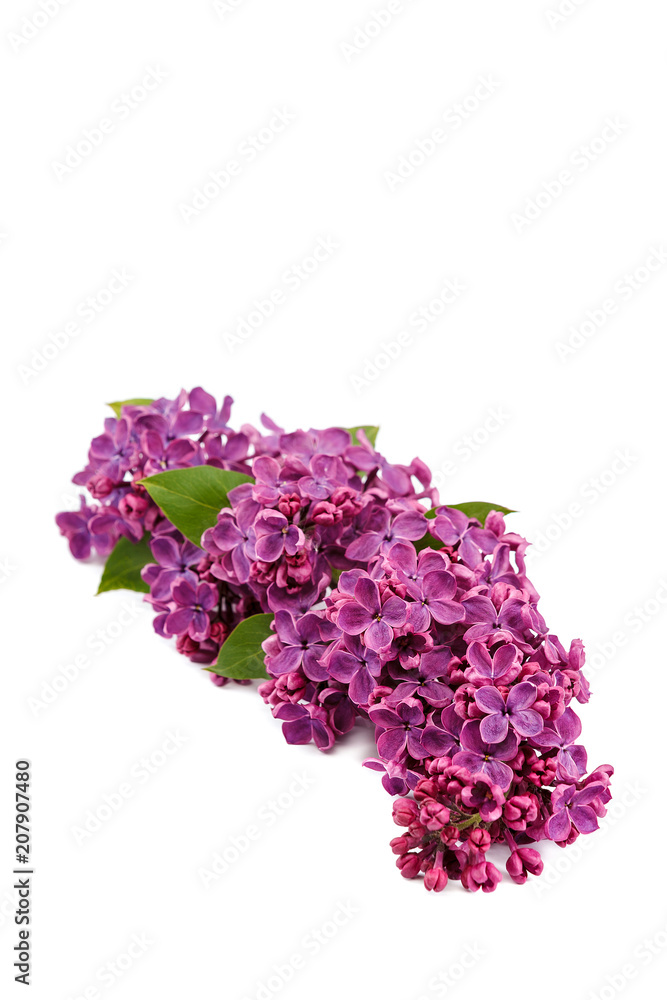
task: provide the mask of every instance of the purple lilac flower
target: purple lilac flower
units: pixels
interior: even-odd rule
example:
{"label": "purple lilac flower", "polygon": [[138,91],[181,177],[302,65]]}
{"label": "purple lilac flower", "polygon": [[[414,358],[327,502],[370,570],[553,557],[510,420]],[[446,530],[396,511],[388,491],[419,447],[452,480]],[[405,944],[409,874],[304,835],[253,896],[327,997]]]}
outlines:
{"label": "purple lilac flower", "polygon": [[462,801],[464,805],[479,812],[483,822],[491,823],[499,819],[502,814],[505,797],[499,785],[493,783],[489,777],[482,773],[478,773],[473,776],[471,784],[464,787],[461,794]]}
{"label": "purple lilac flower", "polygon": [[422,743],[433,758],[452,757],[461,749],[460,739],[464,721],[456,712],[454,706],[450,704],[441,711],[432,714],[422,736]]}
{"label": "purple lilac flower", "polygon": [[142,571],[142,578],[151,588],[151,597],[160,601],[169,601],[171,597],[171,586],[181,578],[193,586],[197,585],[199,577],[194,568],[201,560],[204,552],[191,542],[185,539],[180,543],[172,537],[165,535],[159,535],[151,541],[151,551],[156,562],[147,565]]}
{"label": "purple lilac flower", "polygon": [[92,459],[96,460],[97,472],[107,477],[115,483],[123,479],[124,474],[131,469],[136,458],[136,446],[131,440],[129,422],[125,419],[116,420],[109,417],[105,422],[105,433],[93,439],[91,443],[90,454]]}
{"label": "purple lilac flower", "polygon": [[482,596],[474,596],[461,601],[466,613],[465,621],[471,625],[464,636],[467,642],[475,639],[513,642],[524,645],[524,636],[526,627],[523,615],[526,605],[523,600],[513,597],[505,599],[498,610],[489,598]]}
{"label": "purple lilac flower", "polygon": [[450,625],[463,620],[465,616],[465,609],[453,599],[457,590],[457,584],[454,576],[450,572],[438,571],[427,573],[421,581],[406,584],[408,593],[413,599],[414,603],[410,605],[410,622],[417,631],[426,631],[432,619],[442,625]]}
{"label": "purple lilac flower", "polygon": [[423,537],[427,528],[427,520],[421,512],[415,510],[398,513],[393,519],[390,511],[385,508],[379,508],[373,512],[373,518],[367,530],[347,546],[345,555],[348,559],[367,562],[379,553],[388,553],[396,542],[406,540],[417,540]]}
{"label": "purple lilac flower", "polygon": [[261,456],[253,461],[252,472],[255,482],[252,488],[252,494],[255,500],[261,503],[273,504],[277,502],[281,495],[286,492],[290,492],[294,484],[294,479],[290,480],[285,476],[282,465],[274,458],[269,456]]}
{"label": "purple lilac flower", "polygon": [[396,596],[390,596],[382,602],[377,584],[368,577],[363,577],[358,580],[354,590],[355,600],[347,603],[341,608],[338,619],[339,628],[351,635],[364,634],[364,641],[367,646],[376,651],[388,646],[394,638],[393,627],[404,626],[407,616],[407,608],[405,602]]}
{"label": "purple lilac flower", "polygon": [[462,749],[453,756],[453,763],[467,769],[471,774],[480,773],[485,774],[493,783],[499,785],[505,792],[510,786],[513,775],[512,769],[504,762],[515,758],[519,743],[517,737],[512,731],[502,740],[495,743],[486,742],[481,736],[479,720],[469,720],[462,727],[460,740]]}
{"label": "purple lilac flower", "polygon": [[275,712],[275,717],[283,722],[283,733],[288,743],[300,745],[314,742],[319,750],[328,750],[334,743],[334,734],[327,723],[327,712],[317,707],[285,703],[281,705]]}
{"label": "purple lilac flower", "polygon": [[257,558],[264,562],[270,563],[278,559],[284,551],[287,555],[294,556],[299,545],[303,544],[304,540],[303,532],[295,524],[290,524],[285,516],[277,511],[267,510],[260,513],[255,522],[255,530],[256,538],[255,549]]}
{"label": "purple lilac flower", "polygon": [[165,634],[178,635],[186,633],[197,642],[206,639],[209,633],[209,619],[208,612],[212,611],[217,603],[218,596],[216,588],[207,583],[199,583],[196,588],[184,578],[172,586],[172,599],[177,608],[169,614],[164,624]]}
{"label": "purple lilac flower", "polygon": [[337,488],[348,485],[349,477],[344,464],[340,458],[332,455],[319,454],[314,456],[310,462],[310,474],[301,477],[298,482],[301,492],[312,500],[326,500]]}
{"label": "purple lilac flower", "polygon": [[345,635],[340,646],[335,648],[328,662],[328,670],[331,677],[340,682],[348,685],[349,698],[357,705],[367,705],[382,669],[381,661],[376,652],[363,644],[357,635]]}
{"label": "purple lilac flower", "polygon": [[559,772],[562,779],[568,781],[577,781],[585,773],[587,764],[587,755],[584,746],[574,744],[581,734],[581,721],[572,708],[568,707],[559,718],[552,721],[540,732],[532,736],[532,742],[538,746],[547,749],[559,747],[557,757]]}
{"label": "purple lilac flower", "polygon": [[89,527],[89,523],[96,509],[88,506],[81,496],[79,511],[59,513],[56,517],[56,523],[62,535],[68,539],[70,550],[75,559],[87,559],[95,549],[100,555],[106,555],[111,551],[116,540],[116,536],[112,533],[102,533],[92,534]]}
{"label": "purple lilac flower", "polygon": [[484,681],[507,683],[519,656],[519,650],[512,643],[500,646],[496,649],[492,657],[487,647],[474,640],[468,648],[467,653],[468,662],[473,672],[474,677]]}
{"label": "purple lilac flower", "polygon": [[310,680],[321,681],[328,679],[328,672],[321,662],[321,657],[326,648],[323,644],[320,628],[322,623],[318,615],[309,613],[298,618],[296,622],[290,612],[282,610],[275,614],[275,630],[281,645],[280,652],[268,658],[267,665],[274,676],[291,673],[300,667]]}
{"label": "purple lilac flower", "polygon": [[422,707],[416,699],[407,699],[399,704],[394,710],[380,706],[373,706],[368,713],[371,720],[382,731],[376,740],[380,756],[387,760],[396,760],[406,749],[411,756],[420,760],[428,755],[421,742],[420,737],[424,719]]}
{"label": "purple lilac flower", "polygon": [[451,658],[451,651],[438,648],[424,653],[419,659],[418,665],[410,670],[389,666],[389,673],[397,684],[391,697],[391,701],[395,703],[409,698],[420,697],[434,707],[442,707],[452,700],[453,694],[452,689],[440,679],[446,674],[447,665]]}
{"label": "purple lilac flower", "polygon": [[498,538],[493,532],[483,529],[478,525],[470,521],[466,514],[454,508],[440,507],[430,529],[432,534],[448,546],[458,546],[459,555],[468,566],[475,567],[483,561],[484,555],[492,554],[498,543]]}
{"label": "purple lilac flower", "polygon": [[492,686],[485,686],[475,692],[475,703],[486,714],[480,724],[480,736],[488,743],[497,744],[507,737],[510,723],[515,732],[521,737],[535,737],[543,728],[543,720],[541,715],[531,708],[537,698],[537,688],[529,682],[524,682],[510,688],[506,699],[498,689]]}
{"label": "purple lilac flower", "polygon": [[365,767],[383,773],[382,784],[386,791],[391,795],[405,795],[416,787],[420,776],[414,771],[408,769],[405,764],[400,764],[393,761],[383,761],[376,758],[367,758],[362,762]]}
{"label": "purple lilac flower", "polygon": [[202,539],[202,544],[208,552],[217,555],[229,553],[233,571],[239,583],[247,583],[250,575],[251,564],[255,557],[254,534],[253,524],[260,505],[249,499],[238,505],[234,513],[226,507],[219,513],[217,524],[212,528],[207,529]]}
{"label": "purple lilac flower", "polygon": [[604,790],[604,786],[600,784],[591,784],[578,792],[573,784],[558,785],[551,798],[551,805],[554,811],[547,824],[548,838],[558,842],[566,841],[569,837],[573,826],[581,833],[586,834],[598,829],[598,822],[597,815],[591,804]]}

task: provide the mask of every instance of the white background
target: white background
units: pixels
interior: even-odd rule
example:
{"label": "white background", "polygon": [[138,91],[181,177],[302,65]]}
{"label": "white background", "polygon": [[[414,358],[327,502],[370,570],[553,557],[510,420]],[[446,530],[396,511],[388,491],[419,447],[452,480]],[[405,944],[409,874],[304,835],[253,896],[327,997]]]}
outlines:
{"label": "white background", "polygon": [[[557,0],[406,2],[383,30],[356,33],[384,3],[241,0],[228,13],[205,0],[71,0],[44,24],[36,0],[5,0],[2,6],[0,267],[4,312],[3,681],[0,889],[1,980],[12,979],[11,783],[14,759],[28,755],[34,768],[34,996],[50,1000],[79,997],[326,998],[353,996],[419,997],[536,994],[542,997],[657,997],[667,943],[661,825],[664,821],[664,659],[659,645],[667,596],[664,533],[664,375],[665,219],[664,16],[651,0],[578,0],[556,20]],[[332,754],[284,744],[278,724],[251,688],[221,689],[153,634],[148,611],[118,630],[138,596],[94,595],[101,569],[74,563],[52,521],[57,510],[72,506],[71,474],[83,466],[89,439],[100,432],[107,400],[176,393],[196,385],[235,397],[237,425],[266,411],[286,428],[380,423],[382,449],[395,462],[421,455],[439,476],[445,501],[490,500],[518,509],[509,525],[542,545],[530,566],[550,625],[566,643],[581,635],[594,658],[593,699],[582,711],[590,764],[613,763],[616,806],[600,832],[565,851],[548,844],[544,879],[517,888],[506,878],[493,895],[468,894],[455,884],[438,897],[399,877],[387,844],[397,831],[377,775],[359,766],[371,743],[361,730]],[[245,341],[234,346],[227,335],[322,238],[340,245]],[[236,157],[244,169],[188,223],[183,208],[214,172]],[[198,872],[255,824],[260,836],[207,890]],[[81,845],[75,828],[129,780],[133,795]],[[467,290],[422,332],[409,317],[437,297],[449,278]],[[295,118],[251,163],[238,148],[270,122],[276,108]],[[78,306],[104,289],[115,268],[133,279],[90,324]],[[386,178],[438,126],[446,137],[404,183]],[[114,128],[78,165],[64,172],[56,165],[106,116]],[[33,705],[81,652],[91,663],[43,710]],[[565,356],[557,350],[609,298],[616,310]],[[151,68],[167,76],[129,115],[117,108]],[[143,764],[175,730],[188,740],[144,783]],[[119,978],[98,970],[123,958],[135,933],[152,942]],[[341,913],[340,903],[356,911],[321,948],[307,935]],[[305,964],[277,993],[259,989],[296,954]],[[272,826],[262,819],[280,795],[292,803]],[[98,628],[121,634],[99,654],[92,650]],[[299,798],[288,792],[296,774],[313,783]],[[474,98],[481,77],[494,81],[487,101]],[[397,358],[379,358],[408,329]],[[542,191],[529,225],[516,219]],[[564,169],[573,181],[560,191],[554,181]],[[467,121],[451,110],[466,100]]]}

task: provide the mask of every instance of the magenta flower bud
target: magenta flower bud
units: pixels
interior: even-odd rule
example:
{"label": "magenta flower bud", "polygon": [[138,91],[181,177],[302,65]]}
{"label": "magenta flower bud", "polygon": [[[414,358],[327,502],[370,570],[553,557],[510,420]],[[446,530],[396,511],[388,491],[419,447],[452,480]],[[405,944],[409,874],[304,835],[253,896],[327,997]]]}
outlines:
{"label": "magenta flower bud", "polygon": [[390,579],[378,581],[378,585],[380,596],[383,602],[388,599],[394,596],[404,599],[407,593],[407,587],[398,578],[394,577]]}
{"label": "magenta flower bud", "polygon": [[223,642],[229,633],[228,630],[222,622],[217,621],[211,623],[210,628],[209,639],[216,643],[217,645],[221,646]]}
{"label": "magenta flower bud", "polygon": [[326,501],[320,501],[314,507],[310,515],[310,519],[319,525],[330,526],[335,524],[342,520],[342,513],[336,506]]}
{"label": "magenta flower bud", "polygon": [[485,892],[490,892],[495,890],[502,877],[497,868],[490,862],[485,861],[470,865],[468,865],[464,868],[461,875],[461,880],[464,887],[470,891],[476,891],[480,888]]}
{"label": "magenta flower bud", "polygon": [[426,763],[426,769],[429,774],[432,775],[440,774],[446,771],[451,765],[451,758],[447,756],[435,758]]}
{"label": "magenta flower bud", "polygon": [[100,474],[96,474],[87,482],[86,487],[95,499],[100,500],[110,495],[114,488],[114,482],[107,476]]}
{"label": "magenta flower bud", "polygon": [[301,497],[297,494],[293,493],[291,494],[283,494],[278,501],[278,509],[286,518],[292,518],[301,509]]}
{"label": "magenta flower bud", "polygon": [[276,685],[276,682],[273,678],[262,683],[258,687],[258,693],[265,703],[274,704],[273,698]]}
{"label": "magenta flower bud", "polygon": [[438,791],[438,787],[434,780],[427,779],[420,779],[414,791],[415,799],[419,802],[423,801],[424,799],[437,797]]}
{"label": "magenta flower bud", "polygon": [[264,586],[268,587],[275,579],[276,575],[276,564],[259,561],[256,561],[251,564],[250,571],[250,577],[257,582],[260,586]]}
{"label": "magenta flower bud", "polygon": [[304,694],[307,682],[305,677],[298,671],[293,671],[288,674],[284,674],[277,678],[276,685],[276,693],[282,701],[293,703],[299,702]]}
{"label": "magenta flower bud", "polygon": [[405,836],[402,836],[391,839],[390,846],[394,854],[399,855],[404,855],[408,851],[410,844],[409,838]]}
{"label": "magenta flower bud", "polygon": [[397,859],[396,864],[404,878],[412,879],[418,876],[421,870],[421,859],[419,854],[413,853],[405,853]]}
{"label": "magenta flower bud", "polygon": [[485,822],[492,822],[500,818],[505,799],[501,788],[484,774],[476,774],[471,780],[471,784],[463,788],[461,794],[462,801],[466,807],[477,810]]}
{"label": "magenta flower bud", "polygon": [[442,828],[439,833],[440,839],[445,846],[452,848],[455,846],[459,839],[459,831],[457,827],[451,824],[449,824]]}
{"label": "magenta flower bud", "polygon": [[122,516],[131,520],[138,520],[142,518],[146,511],[149,505],[148,500],[144,497],[129,492],[125,497],[122,498],[119,504],[119,510]]}
{"label": "magenta flower bud", "polygon": [[230,679],[216,674],[209,674],[210,678],[214,685],[220,687],[224,687],[228,683]]}
{"label": "magenta flower bud", "polygon": [[353,519],[361,510],[363,506],[363,502],[358,493],[347,487],[338,487],[332,494],[330,500],[331,504],[335,505],[342,513],[343,517],[348,520]]}
{"label": "magenta flower bud", "polygon": [[474,845],[477,850],[483,853],[487,852],[491,844],[491,837],[487,829],[477,828],[472,831],[468,839],[470,843]]}
{"label": "magenta flower bud", "polygon": [[466,685],[456,690],[454,700],[454,710],[459,717],[465,720],[472,718],[481,718],[483,714],[478,708],[474,699],[475,690],[471,685]]}
{"label": "magenta flower bud", "polygon": [[440,830],[449,823],[450,815],[450,810],[439,802],[433,799],[427,799],[422,802],[420,813],[420,822],[430,831],[434,832]]}
{"label": "magenta flower bud", "polygon": [[399,798],[393,804],[393,819],[396,825],[408,827],[414,822],[418,815],[418,808],[416,804],[412,799],[404,798]]}
{"label": "magenta flower bud", "polygon": [[278,586],[288,588],[301,585],[311,580],[313,572],[313,568],[310,562],[306,551],[301,551],[292,556],[288,555],[278,564],[276,574],[276,582]]}
{"label": "magenta flower bud", "polygon": [[448,880],[447,874],[442,867],[434,867],[425,872],[424,879],[424,886],[429,891],[439,892],[443,891],[447,884]]}
{"label": "magenta flower bud", "polygon": [[382,699],[387,697],[393,693],[393,689],[386,686],[377,686],[372,690],[368,703],[369,707],[380,702]]}
{"label": "magenta flower bud", "polygon": [[508,828],[518,831],[525,831],[527,826],[536,820],[538,813],[538,806],[537,799],[532,795],[517,796],[510,797],[503,807],[503,819]]}
{"label": "magenta flower bud", "polygon": [[178,652],[191,658],[193,658],[199,651],[200,647],[200,643],[192,638],[186,633],[185,634],[179,635],[176,640],[176,647]]}
{"label": "magenta flower bud", "polygon": [[541,856],[537,850],[530,848],[520,848],[519,851],[525,866],[530,873],[538,876],[542,873],[544,865]]}
{"label": "magenta flower bud", "polygon": [[543,863],[541,857],[537,851],[529,848],[518,848],[511,853],[506,863],[506,870],[515,883],[522,884],[526,882],[529,873],[537,875],[541,874],[543,867]]}

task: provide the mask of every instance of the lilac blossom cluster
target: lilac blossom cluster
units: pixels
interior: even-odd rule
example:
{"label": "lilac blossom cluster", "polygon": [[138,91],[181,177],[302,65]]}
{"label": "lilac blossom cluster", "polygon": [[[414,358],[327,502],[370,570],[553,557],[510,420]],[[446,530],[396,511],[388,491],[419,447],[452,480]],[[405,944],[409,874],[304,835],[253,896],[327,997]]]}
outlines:
{"label": "lilac blossom cluster", "polygon": [[[263,433],[249,424],[234,432],[229,423],[233,401],[228,395],[219,410],[214,397],[198,387],[175,398],[123,405],[120,418],[107,418],[104,433],[92,440],[86,468],[75,475],[72,482],[87,489],[79,511],[59,513],[55,519],[75,558],[86,559],[93,553],[106,557],[122,536],[135,543],[148,536],[153,561],[140,574],[151,590],[146,598],[156,613],[154,629],[161,636],[175,639],[177,649],[198,664],[213,664],[225,639],[239,623],[255,613],[290,609],[297,614],[319,602],[335,573],[359,564],[365,553],[346,555],[354,541],[382,522],[389,538],[416,538],[424,533],[420,499],[433,500],[428,468],[416,458],[410,466],[389,464],[360,429],[354,442],[350,431],[339,428],[288,433],[262,415]],[[229,506],[220,512],[216,526],[204,533],[200,547],[185,538],[154,502],[140,480],[158,473],[207,465],[252,476],[255,480],[228,491]],[[213,682],[222,686],[227,679],[212,673]],[[422,488],[416,493],[413,476]]]}
{"label": "lilac blossom cluster", "polygon": [[159,532],[166,519],[140,483],[143,478],[168,470],[188,468],[204,464],[242,472],[249,472],[250,456],[271,445],[273,437],[266,438],[249,425],[236,432],[228,425],[233,399],[227,395],[219,411],[214,397],[198,387],[188,393],[184,390],[173,400],[163,398],[144,404],[123,406],[120,417],[109,417],[104,422],[104,432],[91,441],[86,467],[72,478],[72,482],[86,490],[88,495],[80,495],[80,511],[59,513],[56,517],[57,526],[68,541],[72,555],[78,559],[87,559],[92,553],[107,556],[122,535],[132,541],[139,541],[145,533]]}
{"label": "lilac blossom cluster", "polygon": [[[242,484],[229,492],[230,507],[220,511],[216,525],[204,533],[201,544],[212,561],[211,573],[229,585],[247,588],[264,612],[303,615],[319,602],[336,574],[356,567],[399,539],[418,539],[425,534],[426,521],[420,500],[432,498],[429,469],[416,459],[409,467],[388,464],[360,430],[361,444],[353,444],[348,430],[332,428],[279,435],[276,455],[257,457],[252,464],[253,483]],[[415,492],[412,476],[421,481],[421,492]]]}
{"label": "lilac blossom cluster", "polygon": [[[417,458],[408,465],[389,464],[362,429],[331,428],[287,433],[263,415],[261,431],[249,425],[231,429],[231,397],[218,409],[215,398],[198,388],[170,400],[127,402],[91,444],[86,468],[73,478],[88,494],[77,513],[63,512],[55,518],[76,559],[108,554],[120,540],[148,541],[152,558],[140,571],[159,635],[175,639],[178,651],[201,665],[213,664],[230,633],[256,614],[272,615],[272,635],[261,645],[269,678],[258,688],[292,745],[312,743],[326,752],[359,722],[374,729],[377,754],[363,763],[382,774],[382,786],[396,799],[393,819],[407,831],[390,843],[403,877],[422,876],[427,889],[440,892],[451,878],[470,890],[493,891],[502,875],[486,855],[493,843],[508,847],[507,873],[518,884],[543,870],[539,853],[531,845],[546,838],[563,846],[596,829],[610,797],[611,766],[589,769],[575,704],[589,701],[582,642],[575,639],[566,650],[538,610],[539,596],[525,573],[526,539],[507,531],[502,513],[491,510],[482,522],[459,508],[441,506],[428,468]],[[226,492],[227,504],[195,545],[167,518],[140,481],[160,473],[206,465],[249,477]],[[228,680],[213,670],[210,677],[221,686]]]}
{"label": "lilac blossom cluster", "polygon": [[[411,466],[390,466],[359,430],[360,444],[353,444],[350,432],[340,428],[286,433],[273,425],[274,438],[262,440],[263,452],[252,457],[248,469],[254,481],[234,487],[228,494],[229,506],[219,512],[216,525],[203,532],[200,549],[181,538],[152,537],[151,548],[156,563],[142,570],[143,580],[151,585],[149,599],[158,613],[154,625],[159,635],[176,637],[177,648],[198,663],[212,663],[225,639],[240,621],[259,612],[301,614],[318,603],[331,583],[333,575],[356,564],[355,547],[363,546],[368,530],[382,527],[388,540],[423,536],[426,522],[419,499],[431,497],[429,470],[416,459]],[[421,493],[415,493],[412,476],[423,482]],[[225,679],[213,674],[218,685]],[[175,528],[164,528],[171,537]]]}
{"label": "lilac blossom cluster", "polygon": [[363,555],[367,565],[345,571],[322,605],[300,615],[283,608],[275,616],[275,633],[264,644],[269,680],[259,688],[290,743],[312,742],[325,751],[361,717],[375,727],[377,756],[363,763],[383,773],[382,783],[389,794],[403,796],[395,805],[395,822],[407,827],[407,834],[391,842],[402,874],[410,879],[423,873],[426,889],[440,891],[450,879],[459,879],[468,890],[492,891],[502,876],[485,855],[491,844],[503,843],[511,850],[506,870],[517,883],[543,870],[539,853],[528,845],[547,838],[563,846],[596,829],[604,813],[612,769],[605,765],[587,774],[587,753],[579,741],[582,725],[571,703],[588,701],[589,689],[582,672],[584,656],[582,641],[574,639],[567,652],[538,611],[538,595],[525,573],[526,540],[506,530],[502,514],[491,511],[484,526],[455,508],[438,507],[428,524],[430,545],[399,537],[379,524],[370,525],[345,553]]}
{"label": "lilac blossom cluster", "polygon": [[[203,550],[185,538],[163,514],[140,481],[162,472],[204,465],[249,474],[254,457],[276,452],[280,430],[268,418],[262,417],[264,432],[246,424],[236,431],[229,424],[233,399],[227,395],[219,409],[214,397],[198,386],[189,393],[184,390],[175,398],[122,405],[121,416],[105,419],[103,433],[92,440],[85,469],[73,476],[73,482],[88,492],[81,496],[79,511],[58,513],[55,520],[76,559],[85,559],[93,554],[107,556],[121,537],[135,543],[147,536],[154,561],[142,570],[142,577],[151,589],[146,598],[156,612],[154,626],[158,635],[175,638],[177,649],[198,664],[210,664],[218,655],[222,642],[238,623],[259,609],[249,593],[226,585],[210,572],[211,561]],[[215,683],[223,685],[226,679],[211,675]]]}

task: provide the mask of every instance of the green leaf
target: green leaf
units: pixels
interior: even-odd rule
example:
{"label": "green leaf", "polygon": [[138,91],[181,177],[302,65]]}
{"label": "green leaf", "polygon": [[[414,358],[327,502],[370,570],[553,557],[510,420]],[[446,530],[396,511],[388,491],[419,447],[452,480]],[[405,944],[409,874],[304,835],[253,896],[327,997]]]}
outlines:
{"label": "green leaf", "polygon": [[270,626],[274,619],[274,614],[257,614],[246,619],[237,626],[223,644],[216,664],[206,669],[221,676],[239,680],[256,678],[267,679],[268,675],[264,666],[264,652],[260,644],[273,634]]}
{"label": "green leaf", "polygon": [[483,502],[469,502],[461,504],[448,504],[447,506],[460,510],[470,518],[474,518],[478,519],[483,527],[485,525],[486,519],[490,511],[495,510],[505,515],[515,512],[515,511],[498,504]]}
{"label": "green leaf", "polygon": [[141,541],[134,543],[124,536],[119,539],[114,548],[108,556],[97,593],[101,593],[121,589],[126,589],[144,593],[149,592],[149,587],[142,579],[140,573],[141,569],[148,564],[155,563],[148,542],[149,536],[145,535]]}
{"label": "green leaf", "polygon": [[[470,518],[478,518],[483,528],[490,510],[496,510],[504,514],[516,512],[499,504],[480,502],[470,502],[462,504],[445,504],[439,506],[445,506],[459,510],[466,514]],[[418,552],[426,548],[438,549],[443,547],[443,542],[427,532],[425,536],[413,544]],[[424,515],[429,519],[435,519],[438,508],[432,508]]]}
{"label": "green leaf", "polygon": [[223,507],[230,506],[227,495],[230,490],[241,484],[255,482],[252,478],[244,474],[204,465],[183,469],[166,471],[140,481],[168,519],[195,545],[200,546],[203,532],[217,523],[217,515]]}
{"label": "green leaf", "polygon": [[[422,538],[413,542],[415,548],[417,552],[421,552],[422,550],[427,548],[438,549],[443,547],[443,542],[427,532]],[[426,516],[430,516],[430,512]]]}
{"label": "green leaf", "polygon": [[380,429],[379,426],[363,425],[347,429],[351,436],[353,445],[359,445],[360,443],[357,432],[361,430],[364,431],[369,442],[374,449],[377,437]]}
{"label": "green leaf", "polygon": [[109,403],[107,405],[112,408],[118,418],[121,418],[121,411],[122,407],[127,405],[140,406],[150,405],[155,400],[146,398],[134,398],[128,400]]}

